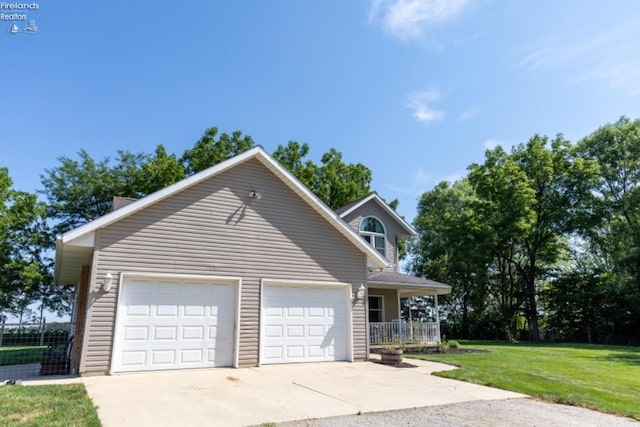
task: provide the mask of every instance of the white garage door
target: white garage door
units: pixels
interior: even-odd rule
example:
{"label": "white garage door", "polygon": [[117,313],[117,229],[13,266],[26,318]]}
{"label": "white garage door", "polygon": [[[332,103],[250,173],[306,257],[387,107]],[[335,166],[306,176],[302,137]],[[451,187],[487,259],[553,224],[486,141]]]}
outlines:
{"label": "white garage door", "polygon": [[154,279],[126,279],[122,287],[117,313],[117,329],[115,338],[112,371],[117,372],[193,368],[223,366],[232,366],[234,357],[234,326],[236,301],[236,289],[234,283],[209,283],[203,282]]}
{"label": "white garage door", "polygon": [[345,360],[349,359],[350,348],[349,343],[351,338],[348,318],[347,293],[344,287],[322,287],[265,285],[263,288],[262,309],[261,363],[266,364]]}

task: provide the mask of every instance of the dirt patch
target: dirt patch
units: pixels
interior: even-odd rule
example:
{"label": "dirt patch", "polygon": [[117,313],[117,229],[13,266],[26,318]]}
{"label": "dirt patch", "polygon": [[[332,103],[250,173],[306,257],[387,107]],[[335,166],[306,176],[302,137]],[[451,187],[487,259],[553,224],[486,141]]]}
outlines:
{"label": "dirt patch", "polygon": [[418,366],[409,363],[403,362],[399,364],[393,364],[380,361],[382,360],[376,359],[369,359],[369,361],[375,363],[388,366],[399,368],[415,368]]}
{"label": "dirt patch", "polygon": [[[441,350],[437,347],[420,347],[406,346],[403,351],[404,354],[461,354],[484,353],[489,353],[488,350],[473,349],[463,348],[450,348],[445,350]],[[379,348],[372,348],[371,353],[379,354],[381,349]]]}
{"label": "dirt patch", "polygon": [[[455,349],[451,348],[444,351],[438,351],[440,350],[424,352],[421,353],[440,354],[461,354],[482,353],[489,353],[489,350],[471,349],[459,348]],[[422,352],[416,352],[408,351],[407,354],[417,353],[418,354]]]}

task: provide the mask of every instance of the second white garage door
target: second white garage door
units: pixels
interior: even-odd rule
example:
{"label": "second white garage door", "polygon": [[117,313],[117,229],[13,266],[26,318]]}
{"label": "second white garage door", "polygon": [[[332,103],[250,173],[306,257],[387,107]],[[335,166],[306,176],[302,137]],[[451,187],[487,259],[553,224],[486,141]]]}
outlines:
{"label": "second white garage door", "polygon": [[350,360],[350,318],[348,314],[348,293],[344,286],[330,287],[318,287],[302,285],[263,285],[262,310],[261,361],[264,364]]}
{"label": "second white garage door", "polygon": [[117,314],[117,327],[114,345],[112,372],[193,368],[222,366],[232,366],[234,362],[234,326],[236,314],[236,284],[226,283],[146,278],[124,279],[120,292]]}

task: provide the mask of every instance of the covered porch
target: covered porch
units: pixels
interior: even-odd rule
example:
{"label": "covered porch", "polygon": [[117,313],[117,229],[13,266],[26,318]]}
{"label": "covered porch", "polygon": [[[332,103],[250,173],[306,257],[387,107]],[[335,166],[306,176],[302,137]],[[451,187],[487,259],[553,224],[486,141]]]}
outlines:
{"label": "covered porch", "polygon": [[[394,344],[438,345],[441,341],[440,322],[438,311],[438,295],[445,295],[451,293],[451,286],[426,279],[395,272],[384,271],[371,274],[368,281],[368,341],[371,346]],[[430,319],[412,319],[410,315],[406,318],[402,318],[402,299],[414,297],[432,297],[434,302],[433,314]]]}

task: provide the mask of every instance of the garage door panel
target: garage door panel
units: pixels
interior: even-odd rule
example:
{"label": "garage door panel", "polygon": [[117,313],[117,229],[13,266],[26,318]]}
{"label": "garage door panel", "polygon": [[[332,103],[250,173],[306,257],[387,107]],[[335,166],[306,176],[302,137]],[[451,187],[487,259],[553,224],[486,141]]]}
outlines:
{"label": "garage door panel", "polygon": [[146,359],[147,351],[127,351],[122,353],[121,357],[122,365],[128,367],[141,367],[146,365]]}
{"label": "garage door panel", "polygon": [[176,355],[174,350],[169,350],[157,351],[157,350],[152,352],[152,366],[158,367],[161,365],[170,365],[175,364]]}
{"label": "garage door panel", "polygon": [[173,326],[160,326],[154,328],[154,334],[153,338],[157,341],[160,340],[166,340],[175,341],[178,335],[177,332],[177,327]]}
{"label": "garage door panel", "polygon": [[291,363],[298,362],[344,360],[348,359],[348,348],[347,340],[351,338],[348,333],[347,312],[347,296],[344,288],[338,287],[282,286],[264,285],[263,292],[262,314],[263,312],[262,363]]}
{"label": "garage door panel", "polygon": [[298,325],[288,325],[287,328],[286,338],[290,339],[303,338],[304,334],[305,326],[302,324]]}
{"label": "garage door panel", "polygon": [[135,280],[125,280],[121,289],[118,312],[118,329],[114,346],[113,372],[223,366],[233,366],[236,297],[235,283],[210,283],[170,280]]}
{"label": "garage door panel", "polygon": [[150,307],[147,305],[130,305],[126,307],[127,312],[127,316],[135,317],[136,316],[148,316],[150,312]]}
{"label": "garage door panel", "polygon": [[129,341],[147,341],[149,334],[149,328],[145,326],[132,326],[124,328],[124,340]]}

